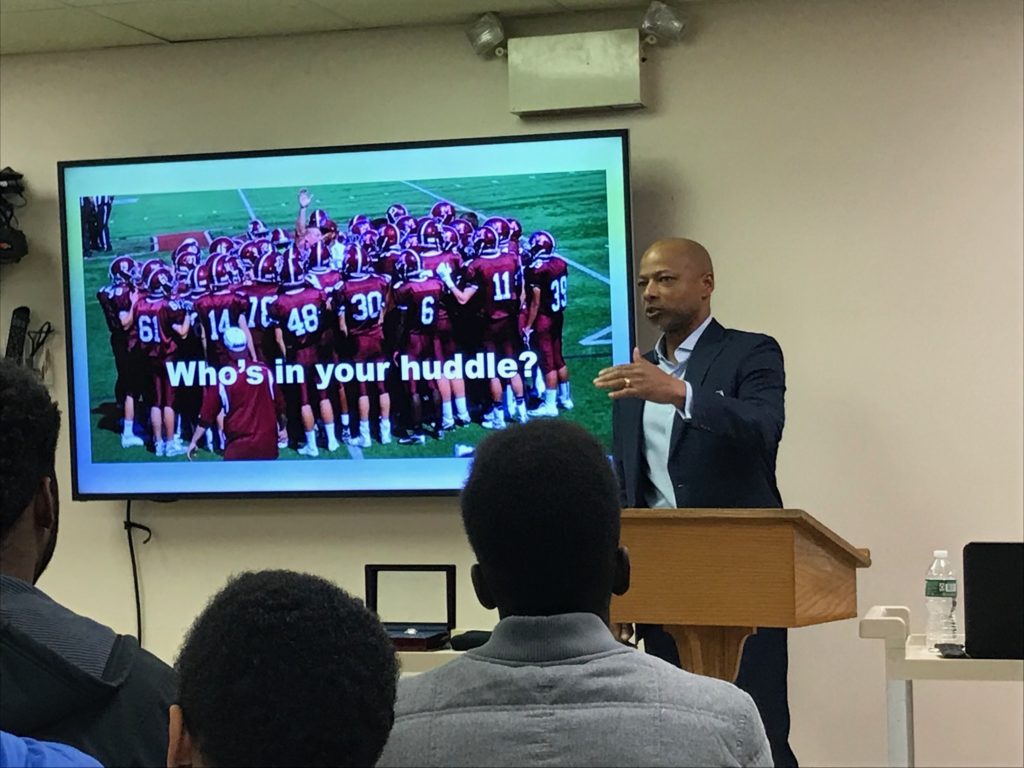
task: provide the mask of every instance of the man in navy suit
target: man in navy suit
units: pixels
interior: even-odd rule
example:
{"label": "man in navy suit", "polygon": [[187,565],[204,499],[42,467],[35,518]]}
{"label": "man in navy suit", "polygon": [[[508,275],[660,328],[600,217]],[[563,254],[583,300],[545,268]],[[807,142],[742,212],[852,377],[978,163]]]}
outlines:
{"label": "man in navy suit", "polygon": [[[715,283],[711,259],[705,248],[692,240],[666,239],[655,242],[642,256],[638,280],[646,317],[663,331],[654,350],[645,355],[634,349],[632,362],[603,369],[593,383],[613,397],[614,457],[620,485],[621,504],[626,507],[782,508],[782,502],[775,478],[776,458],[784,423],[785,375],[781,348],[770,336],[726,329],[711,317],[710,302]],[[736,684],[752,696],[762,716],[776,766],[794,766],[798,763],[788,743],[790,723],[787,688],[788,657],[786,629],[761,628],[745,642]],[[640,625],[636,631],[650,653],[679,665],[676,643],[660,626]]]}

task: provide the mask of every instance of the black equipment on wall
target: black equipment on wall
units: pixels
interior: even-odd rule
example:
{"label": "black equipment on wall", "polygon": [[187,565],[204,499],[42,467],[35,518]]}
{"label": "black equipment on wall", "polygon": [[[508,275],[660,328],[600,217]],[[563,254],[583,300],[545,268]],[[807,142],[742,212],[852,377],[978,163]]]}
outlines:
{"label": "black equipment on wall", "polygon": [[7,167],[0,170],[0,263],[16,263],[28,252],[26,237],[17,227],[17,219],[14,212],[15,208],[25,206],[23,175]]}

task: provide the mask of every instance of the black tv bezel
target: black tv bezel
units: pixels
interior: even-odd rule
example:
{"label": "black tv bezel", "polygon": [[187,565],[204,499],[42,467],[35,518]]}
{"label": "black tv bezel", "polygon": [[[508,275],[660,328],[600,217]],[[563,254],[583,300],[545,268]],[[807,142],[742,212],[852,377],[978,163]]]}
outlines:
{"label": "black tv bezel", "polygon": [[352,490],[256,492],[202,491],[178,493],[82,493],[79,488],[75,388],[73,356],[67,215],[64,174],[67,169],[98,166],[297,156],[323,153],[344,154],[358,152],[415,149],[599,138],[620,138],[622,147],[624,197],[626,266],[630,349],[636,344],[634,319],[632,206],[629,155],[629,129],[615,129],[476,137],[452,139],[362,144],[168,155],[158,155],[64,161],[57,162],[59,212],[61,235],[61,259],[65,325],[67,378],[69,411],[72,496],[73,501],[144,500],[163,502],[183,500],[224,499],[276,499],[398,497],[457,497],[461,489]]}

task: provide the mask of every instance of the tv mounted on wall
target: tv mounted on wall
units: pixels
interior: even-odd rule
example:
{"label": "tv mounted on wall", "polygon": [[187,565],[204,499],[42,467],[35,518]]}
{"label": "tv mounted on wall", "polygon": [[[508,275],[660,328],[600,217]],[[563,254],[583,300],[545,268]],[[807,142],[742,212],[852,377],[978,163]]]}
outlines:
{"label": "tv mounted on wall", "polygon": [[475,446],[487,433],[524,419],[561,418],[579,422],[611,445],[611,401],[589,384],[599,368],[628,359],[633,342],[627,131],[605,131],[381,145],[61,162],[59,168],[71,415],[73,495],[77,499],[452,493],[462,487]]}

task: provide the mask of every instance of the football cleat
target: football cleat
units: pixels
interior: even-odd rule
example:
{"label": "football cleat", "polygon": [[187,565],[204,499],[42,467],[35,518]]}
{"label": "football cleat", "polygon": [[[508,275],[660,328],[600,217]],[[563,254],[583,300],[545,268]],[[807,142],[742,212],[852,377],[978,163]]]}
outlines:
{"label": "football cleat", "polygon": [[165,456],[166,448],[164,441],[158,441],[160,440],[154,442],[154,452],[157,457]]}
{"label": "football cleat", "polygon": [[133,435],[121,435],[121,448],[140,447],[145,446],[145,442],[137,436]]}
{"label": "football cleat", "polygon": [[481,424],[485,429],[498,430],[505,429],[507,425],[502,411],[496,409],[485,416]]}
{"label": "football cleat", "polygon": [[314,458],[319,456],[319,450],[315,443],[310,442],[310,443],[305,444],[297,449],[298,454]]}
{"label": "football cleat", "polygon": [[557,417],[559,414],[558,408],[545,403],[538,407],[527,412],[530,418],[550,418]]}
{"label": "football cleat", "polygon": [[562,409],[567,410],[571,410],[575,407],[571,397],[569,398],[560,399],[558,404]]}
{"label": "football cleat", "polygon": [[386,445],[392,443],[391,426],[390,421],[382,418],[380,421],[380,441],[382,445]]}
{"label": "football cleat", "polygon": [[398,443],[401,445],[424,445],[426,442],[426,438],[421,432],[415,432],[398,439]]}
{"label": "football cleat", "polygon": [[167,444],[165,451],[165,455],[169,457],[185,455],[187,452],[187,447],[178,439],[177,439]]}

